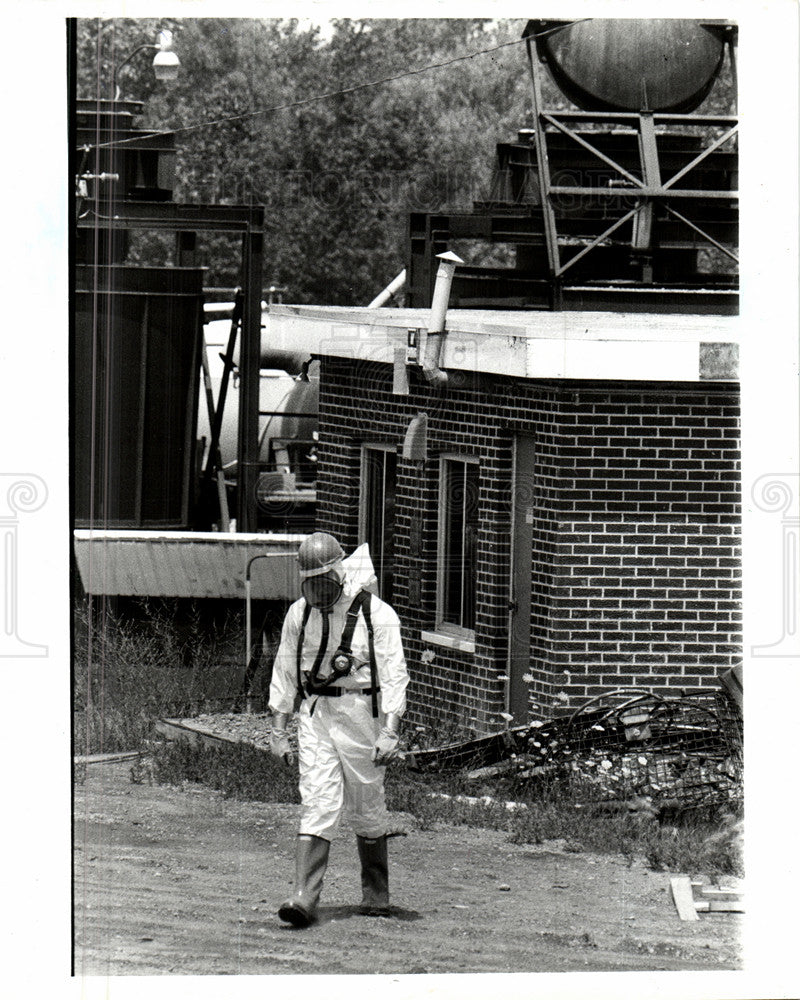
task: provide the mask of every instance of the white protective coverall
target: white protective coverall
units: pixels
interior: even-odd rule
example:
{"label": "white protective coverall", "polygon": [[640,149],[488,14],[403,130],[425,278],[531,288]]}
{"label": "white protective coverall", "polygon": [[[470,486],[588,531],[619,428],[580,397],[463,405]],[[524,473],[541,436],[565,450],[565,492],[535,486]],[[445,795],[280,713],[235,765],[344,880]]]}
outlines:
{"label": "white protective coverall", "polygon": [[[337,698],[313,694],[304,698],[299,709],[298,728],[300,788],[302,807],[299,835],[311,835],[330,840],[344,810],[357,836],[371,838],[387,834],[384,782],[385,767],[374,764],[372,754],[385,714],[393,713],[401,717],[405,710],[408,678],[397,613],[372,592],[370,605],[377,673],[379,718],[373,718],[371,695],[357,693],[371,687],[368,635],[363,613],[359,613],[351,643],[354,671],[330,685],[354,692]],[[280,644],[275,658],[270,689],[269,706],[273,713],[292,713],[297,693],[296,651],[306,602],[302,597],[290,606],[284,621]],[[324,664],[337,649],[350,605],[361,589],[370,589],[376,582],[366,544],[340,563],[345,572],[343,593],[329,613],[329,637]],[[322,634],[322,613],[313,607],[305,627],[300,670],[310,672],[318,651]]]}

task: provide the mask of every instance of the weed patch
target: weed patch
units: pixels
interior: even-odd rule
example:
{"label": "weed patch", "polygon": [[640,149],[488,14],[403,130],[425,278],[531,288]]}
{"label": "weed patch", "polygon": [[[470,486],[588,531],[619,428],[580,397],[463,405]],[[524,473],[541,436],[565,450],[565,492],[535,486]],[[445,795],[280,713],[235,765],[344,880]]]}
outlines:
{"label": "weed patch", "polygon": [[[540,844],[546,841],[563,841],[565,851],[622,854],[631,862],[641,857],[652,869],[705,874],[711,876],[742,875],[741,822],[734,815],[687,817],[670,824],[660,822],[652,811],[629,804],[596,804],[578,807],[563,785],[529,786],[526,790],[517,782],[502,789],[484,782],[478,794],[491,796],[492,801],[465,801],[466,796],[476,797],[475,783],[468,781],[464,772],[454,771],[420,775],[397,761],[387,769],[386,786],[387,805],[391,811],[413,814],[422,829],[432,829],[439,823],[505,831],[511,843]],[[299,803],[297,767],[288,768],[267,753],[243,742],[214,748],[179,740],[158,746],[147,763],[136,761],[131,770],[131,780],[167,784],[200,783],[221,791],[226,797],[270,802]],[[515,788],[520,807],[509,811],[502,792]]]}
{"label": "weed patch", "polygon": [[222,793],[226,798],[272,802],[299,803],[297,767],[288,767],[268,754],[245,743],[216,747],[193,745],[183,739],[161,744],[153,753],[146,768],[137,762],[131,773],[132,781],[172,785],[180,785],[184,783],[201,783]]}
{"label": "weed patch", "polygon": [[75,605],[73,632],[73,737],[75,752],[83,755],[140,749],[152,736],[152,721],[162,715],[192,715],[211,698],[234,705],[241,696],[244,667],[230,665],[242,641],[242,624],[234,614],[221,623],[207,622],[196,605],[180,622],[175,609],[158,602],[143,601],[137,621],[103,611],[99,613],[89,600]]}

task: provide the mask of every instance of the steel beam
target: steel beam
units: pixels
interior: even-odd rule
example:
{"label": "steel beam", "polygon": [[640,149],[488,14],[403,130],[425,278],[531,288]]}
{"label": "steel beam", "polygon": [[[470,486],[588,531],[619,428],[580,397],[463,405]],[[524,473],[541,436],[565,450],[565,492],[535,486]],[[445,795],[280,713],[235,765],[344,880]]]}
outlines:
{"label": "steel beam", "polygon": [[[652,113],[643,112],[640,117],[638,138],[640,159],[644,180],[642,187],[658,187],[662,186],[656,135]],[[636,251],[650,250],[652,239],[653,209],[653,200],[647,199],[639,208],[634,222],[632,245]]]}
{"label": "steel beam", "polygon": [[[560,268],[560,258],[557,229],[554,210],[550,197],[551,190],[550,181],[550,170],[547,149],[545,129],[542,120],[544,113],[536,60],[534,55],[532,38],[526,38],[526,44],[532,88],[533,110],[537,163],[541,188],[542,208],[550,274],[554,284]],[[558,304],[558,289],[554,286],[553,292],[556,306]]]}
{"label": "steel beam", "polygon": [[707,157],[731,138],[738,133],[738,124],[725,133],[706,148],[696,157],[670,178],[663,185],[664,188],[670,188],[679,180],[707,158]]}
{"label": "steel beam", "polygon": [[642,188],[646,185],[642,180],[631,174],[610,157],[599,150],[581,136],[559,122],[555,116],[549,113],[543,113],[542,117],[560,131],[631,182],[638,188]]}
{"label": "steel beam", "polygon": [[201,232],[205,231],[244,232],[263,228],[264,210],[262,206],[243,207],[235,206],[178,204],[166,202],[126,202],[120,205],[120,210],[111,215],[91,211],[77,222],[79,228],[132,229],[146,228],[160,230]]}
{"label": "steel beam", "polygon": [[636,206],[619,219],[617,220],[602,233],[559,268],[558,277],[603,241],[626,222],[640,211],[642,207]]}
{"label": "steel beam", "polygon": [[[640,112],[616,112],[565,110],[552,110],[547,113],[562,119],[567,119],[579,121],[629,125],[634,129],[637,125]],[[676,124],[698,126],[717,126],[721,127],[735,125],[738,120],[736,116],[724,115],[708,115],[676,114],[653,112],[655,124]]]}
{"label": "steel beam", "polygon": [[667,189],[662,186],[658,187],[624,188],[604,188],[584,186],[553,186],[549,188],[551,194],[576,195],[582,195],[600,198],[627,199],[644,197],[666,199],[738,200],[739,195],[738,191],[699,190],[679,190]]}
{"label": "steel beam", "polygon": [[673,209],[667,204],[664,209],[689,228],[699,234],[702,238],[725,254],[736,263],[739,264],[739,257],[729,249],[709,235],[707,232],[686,218],[680,213]]}

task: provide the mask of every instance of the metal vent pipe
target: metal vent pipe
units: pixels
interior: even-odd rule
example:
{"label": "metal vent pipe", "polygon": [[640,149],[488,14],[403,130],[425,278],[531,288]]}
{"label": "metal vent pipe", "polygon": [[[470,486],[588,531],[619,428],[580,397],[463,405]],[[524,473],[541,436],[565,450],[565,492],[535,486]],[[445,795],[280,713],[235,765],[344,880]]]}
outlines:
{"label": "metal vent pipe", "polygon": [[425,377],[431,384],[444,385],[449,377],[439,366],[446,333],[445,324],[452,282],[456,266],[465,262],[450,250],[437,256],[440,262],[436,277],[430,313],[424,354],[421,367]]}

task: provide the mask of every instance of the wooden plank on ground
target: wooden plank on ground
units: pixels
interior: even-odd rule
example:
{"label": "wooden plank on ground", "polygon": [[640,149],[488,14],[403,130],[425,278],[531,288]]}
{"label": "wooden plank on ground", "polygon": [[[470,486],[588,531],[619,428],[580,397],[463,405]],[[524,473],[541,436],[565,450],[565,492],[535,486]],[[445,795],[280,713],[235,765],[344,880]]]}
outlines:
{"label": "wooden plank on ground", "polygon": [[743,900],[743,892],[735,890],[712,887],[708,886],[701,889],[699,895],[699,899],[705,900],[738,901]]}
{"label": "wooden plank on ground", "polygon": [[184,725],[175,720],[169,719],[155,720],[154,727],[157,732],[171,740],[183,740],[188,742],[192,745],[204,745],[216,747],[237,745],[240,741],[236,739],[231,739],[201,731],[195,728]]}
{"label": "wooden plank on ground", "polygon": [[75,764],[115,763],[139,758],[150,751],[145,750],[140,751],[118,752],[114,753],[87,755],[78,755],[73,758]]}
{"label": "wooden plank on ground", "polygon": [[744,902],[735,900],[709,899],[711,900],[702,899],[695,901],[695,908],[697,912],[732,912],[741,913],[745,912]]}
{"label": "wooden plank on ground", "polygon": [[670,883],[672,895],[679,917],[686,921],[699,920],[692,891],[691,881],[688,876],[675,876],[670,879]]}

